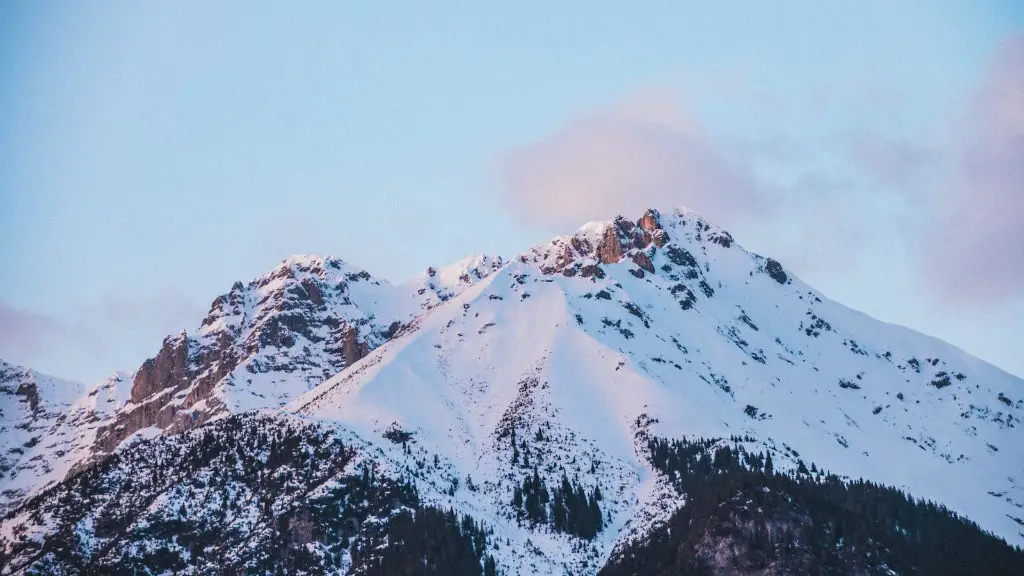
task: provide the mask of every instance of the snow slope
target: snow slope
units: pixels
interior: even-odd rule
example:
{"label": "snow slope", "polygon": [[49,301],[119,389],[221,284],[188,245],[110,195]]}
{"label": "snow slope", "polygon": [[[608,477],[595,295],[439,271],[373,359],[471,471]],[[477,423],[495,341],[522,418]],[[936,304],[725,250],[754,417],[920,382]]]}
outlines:
{"label": "snow slope", "polygon": [[0,489],[5,505],[10,506],[39,491],[60,481],[71,471],[93,462],[98,455],[93,450],[97,432],[102,426],[111,424],[119,408],[125,405],[129,395],[131,381],[128,374],[119,371],[97,384],[67,405],[63,406],[59,414],[42,430],[38,441],[26,451],[23,457],[3,480]]}
{"label": "snow slope", "polygon": [[[346,428],[377,447],[396,471],[421,469],[421,490],[499,527],[498,539],[511,540],[501,563],[520,573],[585,573],[600,565],[619,541],[642,533],[673,507],[640,452],[638,440],[648,434],[670,437],[751,435],[785,467],[804,459],[842,475],[893,485],[948,506],[1016,545],[1024,544],[1024,451],[1018,427],[1024,392],[1022,381],[945,343],[901,327],[882,323],[825,298],[771,260],[742,250],[727,233],[687,210],[665,215],[650,211],[636,224],[623,219],[586,225],[577,232],[531,250],[422,319],[418,326],[391,341],[288,406],[297,414]],[[533,470],[511,462],[510,429],[514,426],[548,483],[557,481],[563,470],[606,495],[610,526],[592,543],[518,525],[510,509],[513,486]],[[386,438],[397,430],[411,436],[412,454]]]}
{"label": "snow slope", "polygon": [[0,361],[0,514],[4,513],[20,496],[20,490],[8,486],[10,479],[36,458],[37,447],[47,441],[47,431],[59,421],[83,390],[82,384],[53,377],[25,368]]}

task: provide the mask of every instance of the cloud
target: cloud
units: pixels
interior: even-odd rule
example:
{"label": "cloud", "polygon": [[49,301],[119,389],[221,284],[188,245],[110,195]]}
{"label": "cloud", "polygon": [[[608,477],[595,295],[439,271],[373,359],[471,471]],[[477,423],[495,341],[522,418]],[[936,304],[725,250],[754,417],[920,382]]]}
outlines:
{"label": "cloud", "polygon": [[133,370],[145,359],[156,353],[165,335],[198,325],[204,310],[179,293],[168,288],[139,298],[111,295],[98,302],[79,306],[58,317],[20,309],[0,298],[0,358],[51,374],[91,383],[117,369]]}
{"label": "cloud", "polygon": [[[666,90],[640,91],[608,107],[579,115],[541,139],[507,152],[499,162],[503,203],[514,214],[530,224],[567,232],[586,220],[633,214],[648,206],[686,205],[727,227],[805,270],[827,277],[829,268],[853,269],[851,263],[861,262],[865,270],[885,259],[903,259],[881,266],[907,270],[909,282],[944,300],[978,304],[998,304],[1024,297],[1024,110],[1024,33],[1007,38],[990,58],[979,85],[969,92],[960,112],[933,121],[917,135],[899,129],[907,104],[899,93],[882,85],[851,96],[855,128],[814,136],[818,142],[796,139],[796,134],[767,131],[741,141],[717,141],[684,105],[682,95]],[[827,103],[835,99],[830,86],[817,98]],[[792,108],[782,101],[770,108]],[[933,134],[950,134],[945,141]]]}
{"label": "cloud", "polygon": [[924,245],[926,274],[940,294],[948,298],[977,302],[1006,300],[1024,294],[1024,142],[1024,34],[1017,34],[1003,42],[993,55],[981,84],[968,101],[963,114],[954,124],[956,146],[951,152],[945,186],[939,199],[936,222]]}
{"label": "cloud", "polygon": [[840,146],[859,172],[875,184],[894,187],[906,194],[913,194],[927,181],[930,171],[934,169],[938,160],[935,151],[919,142],[904,138],[885,138],[867,131],[860,131],[848,135],[842,139]]}
{"label": "cloud", "polygon": [[0,299],[0,358],[9,359],[14,362],[27,363],[39,358],[56,349],[70,345],[83,346],[96,351],[98,347],[95,340],[83,334],[77,334],[68,326],[49,316],[16,308],[7,301]]}
{"label": "cloud", "polygon": [[105,326],[114,331],[141,329],[165,335],[194,327],[202,317],[204,310],[181,294],[175,291],[166,289],[140,299],[116,295],[109,295],[99,303],[83,308],[78,322],[94,326]]}
{"label": "cloud", "polygon": [[764,196],[757,187],[749,165],[732,156],[709,137],[700,124],[682,107],[680,95],[666,91],[648,91],[635,94],[611,107],[579,116],[541,140],[507,152],[499,163],[504,206],[528,223],[568,231],[588,220],[609,218],[616,214],[634,214],[649,206],[668,206],[684,204],[723,224],[729,223],[737,216],[756,214],[766,208]]}

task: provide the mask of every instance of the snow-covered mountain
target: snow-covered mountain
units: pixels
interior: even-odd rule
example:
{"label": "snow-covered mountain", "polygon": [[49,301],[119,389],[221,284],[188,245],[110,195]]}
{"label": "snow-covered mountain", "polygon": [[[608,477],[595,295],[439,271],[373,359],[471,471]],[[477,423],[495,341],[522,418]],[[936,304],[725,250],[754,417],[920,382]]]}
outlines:
{"label": "snow-covered mountain", "polygon": [[[83,391],[82,384],[53,377],[22,367],[0,361],[0,485],[4,485],[27,460],[33,458],[32,451],[38,444],[47,442],[47,433]],[[6,511],[6,503],[19,497],[16,492],[8,495],[4,486],[0,498],[0,514]]]}
{"label": "snow-covered mountain", "polygon": [[123,407],[127,401],[131,382],[127,374],[118,372],[113,374],[82,394],[83,386],[77,383],[63,383],[64,392],[60,402],[49,411],[49,417],[36,425],[34,441],[23,443],[21,456],[6,472],[0,484],[0,513],[6,512],[37,491],[60,481],[73,471],[88,465],[104,454],[96,449],[97,432],[101,427],[110,425],[119,408]]}
{"label": "snow-covered mountain", "polygon": [[[642,534],[671,508],[664,508],[665,491],[638,451],[637,435],[714,437],[751,436],[777,456],[776,465],[796,467],[801,459],[853,478],[866,477],[942,503],[1015,544],[1024,544],[1024,451],[1018,427],[1024,387],[1020,380],[945,343],[901,327],[885,324],[831,301],[796,278],[775,261],[744,251],[728,233],[691,212],[680,210],[664,216],[651,210],[635,223],[625,219],[587,224],[574,234],[534,248],[424,320],[418,330],[405,333],[290,405],[298,415],[339,423],[380,448],[400,471],[415,459],[385,438],[392,430],[403,430],[424,453],[440,455],[437,473],[453,482],[470,478],[479,489],[444,498],[445,483],[434,486],[436,497],[508,530],[501,535],[523,547],[529,539],[547,571],[561,574],[563,562],[576,574],[591,557],[602,558],[625,539]],[[587,549],[575,552],[564,536],[522,530],[509,520],[508,501],[530,467],[512,467],[511,428],[528,441],[532,460],[551,484],[568,468],[588,487],[601,486],[612,526]]]}
{"label": "snow-covered mountain", "polygon": [[[362,357],[407,327],[416,316],[455,296],[503,265],[500,258],[478,255],[444,267],[433,267],[404,285],[394,286],[338,259],[298,255],[282,261],[275,269],[246,284],[237,281],[228,293],[218,296],[197,330],[167,337],[156,355],[144,363],[134,374],[116,373],[81,397],[84,388],[11,367],[3,371],[10,398],[21,398],[23,416],[3,407],[10,425],[41,434],[44,442],[13,434],[4,437],[19,457],[5,459],[0,484],[0,512],[111,452],[127,441],[191,429],[213,418],[250,409],[281,407]],[[42,383],[42,405],[25,403],[36,397],[31,384],[33,377]],[[31,423],[18,424],[31,416]],[[58,388],[65,393],[53,396]]]}
{"label": "snow-covered mountain", "polygon": [[[687,501],[650,459],[649,442],[656,438],[730,438],[750,453],[770,454],[778,470],[826,469],[844,478],[866,478],[945,505],[1014,545],[1024,545],[1024,449],[1018,425],[1024,405],[1024,382],[937,339],[875,320],[824,297],[773,260],[745,251],[728,232],[683,208],[664,214],[650,209],[637,220],[594,221],[510,260],[474,257],[449,267],[433,268],[407,284],[393,286],[334,259],[304,257],[287,260],[271,272],[218,298],[198,331],[166,339],[160,353],[134,374],[125,403],[89,431],[65,434],[93,442],[73,459],[89,462],[121,447],[120,457],[57,490],[49,490],[4,521],[0,534],[14,567],[41,561],[32,539],[74,525],[81,535],[76,554],[108,553],[108,560],[161,545],[184,558],[192,552],[151,535],[130,538],[93,527],[119,504],[110,494],[95,496],[103,503],[65,516],[77,491],[119,483],[137,467],[188,457],[181,445],[218,445],[194,431],[129,448],[125,439],[180,432],[252,408],[268,409],[225,426],[259,446],[259,428],[318,430],[314,447],[331,437],[355,451],[350,463],[330,471],[299,457],[281,482],[301,487],[303,495],[265,505],[265,515],[227,524],[257,540],[273,532],[274,514],[290,514],[353,478],[371,462],[375,475],[414,486],[418,502],[456,510],[487,526],[487,552],[506,574],[593,574],[614,555],[661,525]],[[587,536],[524,518],[532,486],[570,486],[570,492],[600,498],[599,532]],[[147,484],[155,502],[121,518],[130,534],[169,518],[207,523],[211,510],[235,510],[214,498],[208,508],[183,502],[179,486]],[[357,565],[355,553],[303,541],[343,573]],[[247,566],[258,560],[223,549],[221,560]],[[266,494],[265,479],[232,496]],[[219,465],[249,470],[233,455]],[[210,464],[192,463],[201,479]],[[209,491],[205,478],[194,489]]]}

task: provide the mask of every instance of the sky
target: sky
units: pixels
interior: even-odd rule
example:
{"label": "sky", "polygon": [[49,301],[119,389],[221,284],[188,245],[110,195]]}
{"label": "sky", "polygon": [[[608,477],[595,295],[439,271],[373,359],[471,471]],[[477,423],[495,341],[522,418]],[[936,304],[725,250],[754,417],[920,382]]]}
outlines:
{"label": "sky", "polygon": [[448,3],[9,2],[0,11],[0,359],[90,383],[115,370],[131,371],[157,351],[164,335],[196,328],[214,298],[238,280],[252,279],[295,252],[335,255],[396,283],[477,251],[512,256],[587,221],[622,214],[636,218],[648,207],[690,206],[726,228],[747,249],[774,257],[828,296],[880,319],[936,336],[1024,377],[1024,165],[1024,4],[1005,0],[836,2],[582,2]]}

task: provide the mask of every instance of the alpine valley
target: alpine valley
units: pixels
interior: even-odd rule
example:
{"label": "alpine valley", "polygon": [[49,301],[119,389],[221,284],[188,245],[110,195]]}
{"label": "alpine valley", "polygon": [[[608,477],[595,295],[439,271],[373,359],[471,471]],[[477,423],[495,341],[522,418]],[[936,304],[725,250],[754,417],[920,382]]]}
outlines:
{"label": "alpine valley", "polygon": [[591,223],[510,259],[477,255],[395,286],[334,257],[292,256],[269,272],[216,298],[200,327],[169,337],[135,373],[116,373],[91,388],[0,363],[0,574],[576,574],[855,575],[1024,574],[1024,382],[940,340],[868,317],[824,297],[774,260],[743,250],[728,232],[685,209]]}

